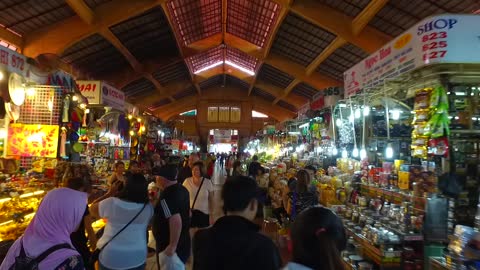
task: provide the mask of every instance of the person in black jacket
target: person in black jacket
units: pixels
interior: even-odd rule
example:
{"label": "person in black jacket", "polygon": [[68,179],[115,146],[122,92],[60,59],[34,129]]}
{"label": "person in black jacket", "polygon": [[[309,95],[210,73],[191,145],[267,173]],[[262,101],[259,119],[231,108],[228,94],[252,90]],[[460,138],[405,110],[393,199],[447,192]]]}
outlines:
{"label": "person in black jacket", "polygon": [[226,269],[233,270],[255,269],[264,270],[278,270],[281,266],[281,259],[277,248],[271,239],[259,233],[259,226],[251,222],[255,217],[258,206],[257,198],[258,194],[258,187],[256,181],[248,177],[242,176],[230,178],[224,185],[222,191],[222,197],[224,204],[223,208],[225,215],[217,220],[214,225],[210,228],[198,231],[193,238],[193,270],[222,270]]}

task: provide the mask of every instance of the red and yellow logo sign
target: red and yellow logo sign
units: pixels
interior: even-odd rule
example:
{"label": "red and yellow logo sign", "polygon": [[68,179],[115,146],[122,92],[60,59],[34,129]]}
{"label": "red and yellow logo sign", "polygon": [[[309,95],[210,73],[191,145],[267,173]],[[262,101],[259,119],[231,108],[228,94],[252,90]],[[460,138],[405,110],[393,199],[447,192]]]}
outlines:
{"label": "red and yellow logo sign", "polygon": [[409,33],[407,33],[397,39],[393,47],[396,49],[400,49],[406,46],[412,39],[412,35]]}

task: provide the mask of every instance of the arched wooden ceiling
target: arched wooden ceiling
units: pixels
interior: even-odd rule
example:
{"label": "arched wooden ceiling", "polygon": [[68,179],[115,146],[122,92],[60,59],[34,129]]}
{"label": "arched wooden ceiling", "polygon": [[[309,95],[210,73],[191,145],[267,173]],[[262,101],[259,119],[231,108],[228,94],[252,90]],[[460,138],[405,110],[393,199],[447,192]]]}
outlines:
{"label": "arched wooden ceiling", "polygon": [[[470,13],[480,9],[480,4],[476,0],[422,1],[387,0],[169,0],[45,0],[40,4],[36,1],[9,0],[0,2],[0,39],[19,48],[21,52],[30,57],[35,57],[47,53],[57,54],[68,64],[81,71],[84,77],[107,80],[123,90],[132,102],[164,117],[171,113],[177,113],[193,106],[193,99],[209,87],[221,85],[228,91],[229,86],[244,89],[246,96],[251,96],[259,110],[288,117],[317,92],[325,87],[341,85],[343,72],[399,34],[427,16],[442,13]],[[251,74],[240,70],[225,61],[250,70]],[[219,62],[218,66],[202,71],[205,67]]]}

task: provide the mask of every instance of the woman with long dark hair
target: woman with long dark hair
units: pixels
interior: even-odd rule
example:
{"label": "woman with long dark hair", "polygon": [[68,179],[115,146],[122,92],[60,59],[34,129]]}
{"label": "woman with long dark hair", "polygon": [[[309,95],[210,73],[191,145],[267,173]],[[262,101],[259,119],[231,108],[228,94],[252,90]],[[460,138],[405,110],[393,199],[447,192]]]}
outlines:
{"label": "woman with long dark hair", "polygon": [[318,197],[316,193],[309,191],[309,186],[311,181],[309,173],[305,170],[298,170],[296,177],[296,184],[295,189],[288,194],[288,203],[287,210],[290,215],[293,219],[299,214],[306,209],[313,206],[318,205]]}
{"label": "woman with long dark hair", "polygon": [[145,269],[147,253],[147,244],[146,233],[148,224],[153,214],[153,207],[149,202],[147,182],[142,174],[133,174],[127,178],[126,182],[122,190],[117,190],[120,183],[114,183],[107,195],[101,198],[91,206],[91,214],[96,217],[101,218],[106,218],[107,222],[103,236],[98,241],[97,245],[101,250],[99,256],[100,270],[120,269],[131,270],[141,270]]}
{"label": "woman with long dark hair", "polygon": [[341,258],[340,253],[346,246],[346,234],[342,222],[339,217],[334,214],[331,210],[323,207],[314,207],[306,210],[299,214],[293,224],[291,230],[291,235],[293,247],[292,261],[283,270],[343,270],[344,266]]}

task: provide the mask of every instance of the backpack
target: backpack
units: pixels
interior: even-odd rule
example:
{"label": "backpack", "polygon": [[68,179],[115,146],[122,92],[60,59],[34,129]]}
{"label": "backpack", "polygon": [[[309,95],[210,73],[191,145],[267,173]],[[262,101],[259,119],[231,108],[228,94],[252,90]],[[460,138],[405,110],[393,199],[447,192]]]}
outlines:
{"label": "backpack", "polygon": [[47,258],[49,255],[58,250],[63,249],[72,249],[70,245],[65,243],[56,245],[49,248],[45,251],[35,258],[28,257],[24,249],[23,244],[23,238],[20,243],[21,247],[20,254],[15,258],[15,262],[14,265],[9,269],[12,270],[38,270],[38,266],[40,262]]}

